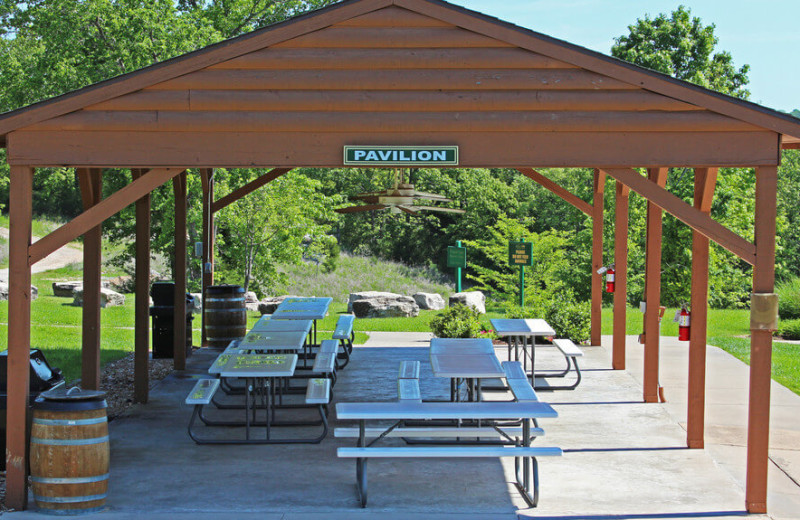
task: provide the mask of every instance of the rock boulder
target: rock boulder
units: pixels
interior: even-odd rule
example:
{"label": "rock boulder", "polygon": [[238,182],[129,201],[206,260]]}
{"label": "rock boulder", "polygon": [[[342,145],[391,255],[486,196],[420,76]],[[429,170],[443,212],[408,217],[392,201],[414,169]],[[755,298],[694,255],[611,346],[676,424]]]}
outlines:
{"label": "rock boulder", "polygon": [[395,295],[395,297],[390,297],[380,296],[376,297],[359,299],[352,302],[352,312],[359,318],[407,317],[415,317],[419,315],[419,308],[414,299],[410,297],[406,296]]}
{"label": "rock boulder", "polygon": [[282,295],[284,296],[271,297],[267,297],[258,302],[256,310],[262,314],[270,314],[274,313],[278,306],[287,298],[297,298],[300,296],[292,295]]}
{"label": "rock boulder", "polygon": [[394,293],[387,292],[371,291],[361,291],[363,292],[350,293],[348,299],[348,313],[353,313],[353,302],[364,299],[382,298],[395,299],[401,297],[402,295]]}
{"label": "rock boulder", "polygon": [[481,314],[486,314],[485,305],[485,297],[483,293],[479,291],[470,291],[453,294],[449,297],[449,306],[453,306],[455,304],[460,304],[470,306],[476,310]]}
{"label": "rock boulder", "polygon": [[255,312],[259,310],[259,301],[257,296],[255,292],[249,291],[245,293],[245,306],[247,310]]}
{"label": "rock boulder", "polygon": [[[9,292],[9,284],[5,282],[0,282],[0,301],[4,301],[8,300]],[[31,299],[34,300],[38,298],[38,288],[32,285],[31,286]]]}
{"label": "rock boulder", "polygon": [[[125,296],[110,289],[106,288],[101,288],[101,294],[100,303],[102,308],[110,306],[120,306],[125,304]],[[83,300],[83,286],[74,290],[74,299],[73,304],[77,306],[82,306]]]}
{"label": "rock boulder", "polygon": [[82,282],[78,281],[70,281],[66,282],[53,282],[52,284],[53,292],[54,296],[61,297],[66,297],[73,298],[74,296],[73,291],[77,288],[82,287]]}
{"label": "rock boulder", "polygon": [[442,296],[436,293],[428,293],[418,292],[413,295],[413,298],[421,310],[440,310],[445,308],[445,302]]}

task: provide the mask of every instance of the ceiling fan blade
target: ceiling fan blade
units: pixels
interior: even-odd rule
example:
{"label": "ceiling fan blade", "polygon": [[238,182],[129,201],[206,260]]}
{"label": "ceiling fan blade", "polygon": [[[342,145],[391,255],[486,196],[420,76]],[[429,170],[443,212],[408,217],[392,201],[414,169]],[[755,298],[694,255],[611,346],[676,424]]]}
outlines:
{"label": "ceiling fan blade", "polygon": [[342,214],[351,213],[364,212],[384,209],[388,206],[380,204],[375,204],[373,205],[368,205],[354,206],[336,209],[335,211],[338,213],[344,213]]}
{"label": "ceiling fan blade", "polygon": [[450,213],[458,214],[462,214],[466,213],[466,210],[460,209],[443,207],[427,206],[414,206],[415,209],[420,210],[432,211]]}
{"label": "ceiling fan blade", "polygon": [[401,205],[397,205],[396,207],[407,214],[416,215],[418,214],[417,208],[416,206],[412,207]]}
{"label": "ceiling fan blade", "polygon": [[439,194],[423,192],[419,191],[415,191],[413,196],[416,198],[425,199],[436,201],[449,202],[452,200],[448,198]]}
{"label": "ceiling fan blade", "polygon": [[354,196],[350,197],[351,200],[355,200],[364,202],[368,204],[375,204],[379,202],[380,196],[374,195],[361,195],[359,196]]}
{"label": "ceiling fan blade", "polygon": [[385,195],[387,191],[383,189],[383,191],[374,192],[370,192],[360,193],[350,196],[351,199],[362,200],[376,197],[380,196]]}

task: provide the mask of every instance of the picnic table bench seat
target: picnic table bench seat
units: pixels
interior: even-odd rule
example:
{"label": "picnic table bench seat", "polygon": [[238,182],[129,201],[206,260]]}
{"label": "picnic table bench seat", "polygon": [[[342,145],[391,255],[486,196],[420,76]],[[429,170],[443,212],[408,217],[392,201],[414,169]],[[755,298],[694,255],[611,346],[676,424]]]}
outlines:
{"label": "picnic table bench seat", "polygon": [[[530,422],[534,418],[557,417],[556,413],[549,404],[540,402],[512,402],[498,401],[468,402],[426,402],[407,400],[392,402],[350,403],[338,403],[336,408],[338,420],[359,420],[359,427],[335,428],[334,435],[338,437],[358,437],[358,445],[354,447],[341,447],[336,450],[339,458],[357,458],[357,486],[361,507],[367,507],[367,462],[369,458],[458,458],[515,457],[516,484],[526,502],[533,508],[538,502],[538,466],[537,457],[562,455],[562,450],[557,447],[531,447],[530,443],[533,433]],[[479,437],[488,436],[490,430],[494,430],[494,436],[513,439],[513,446],[453,442],[436,446],[374,446],[376,442],[388,437]],[[420,427],[407,427],[405,421],[427,420],[434,421],[455,419],[470,421],[482,421],[475,427],[460,428],[451,426],[439,426],[434,423]],[[501,432],[500,427],[495,428],[493,421],[510,420],[520,421],[522,425]],[[391,420],[395,423],[387,427],[367,427],[365,422],[373,420]],[[543,434],[542,428],[536,428],[536,434]],[[367,437],[374,439],[367,445]]]}
{"label": "picnic table bench seat", "polygon": [[342,368],[348,364],[352,353],[354,338],[355,340],[354,325],[355,315],[351,314],[346,314],[340,316],[337,320],[332,337],[333,340],[338,340],[342,348],[342,353],[339,355],[344,361],[340,368]]}
{"label": "picnic table bench seat", "polygon": [[418,379],[420,371],[420,362],[415,360],[414,361],[408,360],[400,362],[400,366],[398,376],[399,379]]}
{"label": "picnic table bench seat", "polygon": [[556,385],[558,386],[549,385],[536,388],[549,390],[566,389],[574,389],[580,384],[582,376],[578,362],[578,358],[583,356],[583,352],[569,339],[561,338],[552,340],[553,345],[563,354],[566,361],[566,368],[562,371],[554,373],[541,373],[537,372],[536,376],[545,377],[564,377],[574,370],[577,379],[571,384],[567,385]]}

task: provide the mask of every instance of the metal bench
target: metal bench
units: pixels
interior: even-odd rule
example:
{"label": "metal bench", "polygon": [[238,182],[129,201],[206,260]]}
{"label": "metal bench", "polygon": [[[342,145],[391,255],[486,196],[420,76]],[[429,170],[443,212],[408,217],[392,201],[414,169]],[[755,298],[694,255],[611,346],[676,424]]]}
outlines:
{"label": "metal bench", "polygon": [[344,363],[340,363],[339,358],[340,358],[339,351],[339,342],[333,338],[329,340],[324,340],[321,342],[318,355],[321,354],[330,354],[334,355],[335,359],[335,365],[337,370],[341,369],[347,364],[348,360],[346,358]]}
{"label": "metal bench", "polygon": [[344,315],[341,315],[338,319],[332,337],[334,340],[338,340],[341,345],[343,351],[341,357],[346,361],[338,368],[344,368],[349,362],[353,347],[353,342],[355,338],[354,333],[354,324],[355,316],[351,314]]}
{"label": "metal bench", "polygon": [[194,409],[188,427],[188,434],[197,444],[202,442],[193,434],[192,427],[196,419],[201,412],[203,406],[210,404],[214,395],[220,386],[220,379],[209,379],[207,378],[198,380],[185,400],[186,405],[193,405]]}
{"label": "metal bench", "polygon": [[418,379],[420,371],[420,361],[411,361],[407,360],[401,362],[400,365],[398,376],[399,379]]}
{"label": "metal bench", "polygon": [[[394,402],[372,403],[338,403],[336,407],[338,420],[359,420],[357,447],[338,447],[337,456],[341,458],[357,458],[357,485],[361,507],[367,507],[367,462],[369,458],[406,458],[411,457],[428,458],[515,457],[516,484],[523,497],[532,508],[538,503],[538,463],[536,457],[562,455],[561,449],[556,447],[530,447],[532,435],[531,420],[546,417],[557,417],[557,413],[549,404],[540,402],[433,402],[427,403],[405,400]],[[511,446],[460,443],[455,441],[447,445],[416,447],[374,446],[384,438],[417,436],[442,437],[460,435],[459,430],[464,434],[483,436],[493,429],[497,436],[505,438],[512,442]],[[454,428],[450,426],[438,426],[433,422],[442,420],[482,421],[477,428]],[[495,425],[495,421],[521,420],[521,427],[504,431]],[[387,427],[375,427],[367,428],[366,423],[373,420],[390,420],[394,423]],[[335,428],[336,437],[354,437],[354,428]],[[406,428],[405,421],[431,421],[430,426]],[[367,445],[367,436],[373,439]]]}
{"label": "metal bench", "polygon": [[501,364],[506,374],[506,379],[509,388],[514,396],[515,400],[519,402],[535,402],[539,400],[537,395],[524,371],[521,363],[517,361],[504,361]]}
{"label": "metal bench", "polygon": [[572,366],[577,377],[574,383],[570,385],[562,385],[554,386],[548,385],[539,389],[553,390],[562,389],[573,389],[577,387],[581,381],[581,374],[577,359],[583,356],[583,352],[569,339],[554,339],[552,343],[564,356],[566,361],[566,367],[563,371],[554,373],[541,373],[537,372],[536,376],[543,377],[565,377],[571,371],[570,366]]}
{"label": "metal bench", "polygon": [[421,402],[421,395],[419,385],[419,381],[416,379],[398,379],[398,400],[403,401],[412,401]]}

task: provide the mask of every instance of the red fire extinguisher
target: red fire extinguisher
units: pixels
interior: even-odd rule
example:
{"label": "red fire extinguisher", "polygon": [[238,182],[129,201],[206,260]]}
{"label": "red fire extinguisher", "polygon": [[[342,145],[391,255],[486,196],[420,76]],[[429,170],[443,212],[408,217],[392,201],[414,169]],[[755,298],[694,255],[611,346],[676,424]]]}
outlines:
{"label": "red fire extinguisher", "polygon": [[690,311],[687,310],[685,306],[680,309],[678,320],[678,326],[679,332],[678,337],[679,341],[690,341]]}
{"label": "red fire extinguisher", "polygon": [[613,265],[607,269],[606,274],[606,293],[615,293],[615,271]]}

